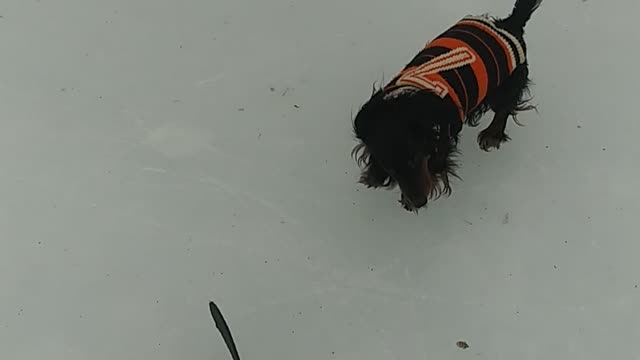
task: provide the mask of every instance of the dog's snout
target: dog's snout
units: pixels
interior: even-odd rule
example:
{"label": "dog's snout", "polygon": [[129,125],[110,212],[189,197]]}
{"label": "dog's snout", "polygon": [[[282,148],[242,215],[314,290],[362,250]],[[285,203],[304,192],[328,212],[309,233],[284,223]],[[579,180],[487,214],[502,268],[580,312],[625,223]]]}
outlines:
{"label": "dog's snout", "polygon": [[416,211],[422,207],[426,206],[428,199],[426,196],[408,196],[403,192],[400,201],[405,209],[412,211]]}
{"label": "dog's snout", "polygon": [[416,199],[412,199],[412,202],[416,208],[420,208],[425,206],[427,203],[427,198],[426,196],[422,196]]}

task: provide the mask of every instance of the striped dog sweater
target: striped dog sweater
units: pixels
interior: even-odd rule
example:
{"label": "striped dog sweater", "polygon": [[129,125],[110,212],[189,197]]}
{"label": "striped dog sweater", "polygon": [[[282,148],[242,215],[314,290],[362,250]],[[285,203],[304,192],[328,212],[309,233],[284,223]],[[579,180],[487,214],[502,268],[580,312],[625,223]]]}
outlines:
{"label": "striped dog sweater", "polygon": [[387,92],[408,87],[431,91],[441,97],[450,99],[459,110],[461,120],[464,121],[466,115],[480,105],[487,95],[511,75],[517,66],[526,62],[526,48],[522,39],[496,26],[492,20],[485,17],[467,16],[429,43],[423,49],[394,79],[385,89]]}

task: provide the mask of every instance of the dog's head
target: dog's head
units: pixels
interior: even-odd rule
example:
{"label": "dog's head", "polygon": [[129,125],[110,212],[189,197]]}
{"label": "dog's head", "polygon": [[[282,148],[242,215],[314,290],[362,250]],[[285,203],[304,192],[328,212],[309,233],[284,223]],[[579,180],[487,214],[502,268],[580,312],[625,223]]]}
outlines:
{"label": "dog's head", "polygon": [[392,188],[397,184],[402,191],[401,202],[405,209],[415,211],[426,205],[429,200],[450,194],[449,175],[455,176],[453,158],[456,151],[457,138],[449,127],[458,120],[456,107],[430,92],[413,88],[405,89],[401,88],[392,91],[376,90],[369,101],[361,108],[354,120],[354,131],[359,143],[353,150],[353,154],[362,170],[361,182],[370,187],[378,187],[383,186]]}

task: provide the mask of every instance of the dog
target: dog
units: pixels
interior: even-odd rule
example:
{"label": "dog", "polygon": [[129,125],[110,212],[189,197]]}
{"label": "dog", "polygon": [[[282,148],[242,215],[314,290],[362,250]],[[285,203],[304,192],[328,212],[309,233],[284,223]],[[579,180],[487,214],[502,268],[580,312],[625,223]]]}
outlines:
{"label": "dog", "polygon": [[543,0],[516,0],[511,15],[502,19],[486,16],[467,16],[426,45],[391,82],[381,88],[375,87],[369,100],[360,108],[353,121],[353,130],[358,143],[351,152],[361,170],[360,182],[370,188],[394,188],[397,184],[401,191],[400,202],[405,210],[416,212],[430,201],[451,194],[450,178],[456,177],[457,146],[463,125],[477,126],[481,117],[491,109],[494,113],[493,120],[488,127],[480,132],[477,139],[481,150],[489,151],[510,140],[505,131],[508,118],[512,116],[518,125],[517,113],[536,108],[529,104],[529,73],[524,32],[525,26]]}

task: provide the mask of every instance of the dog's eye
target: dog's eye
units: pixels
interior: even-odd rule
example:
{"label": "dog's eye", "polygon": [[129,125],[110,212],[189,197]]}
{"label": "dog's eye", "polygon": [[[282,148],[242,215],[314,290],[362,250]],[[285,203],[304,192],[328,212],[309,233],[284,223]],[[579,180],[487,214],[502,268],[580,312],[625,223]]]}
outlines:
{"label": "dog's eye", "polygon": [[385,168],[385,171],[390,177],[395,178],[397,177],[398,173],[394,168]]}
{"label": "dog's eye", "polygon": [[422,157],[420,156],[418,156],[408,161],[408,166],[411,168],[415,168],[419,166],[422,160]]}

